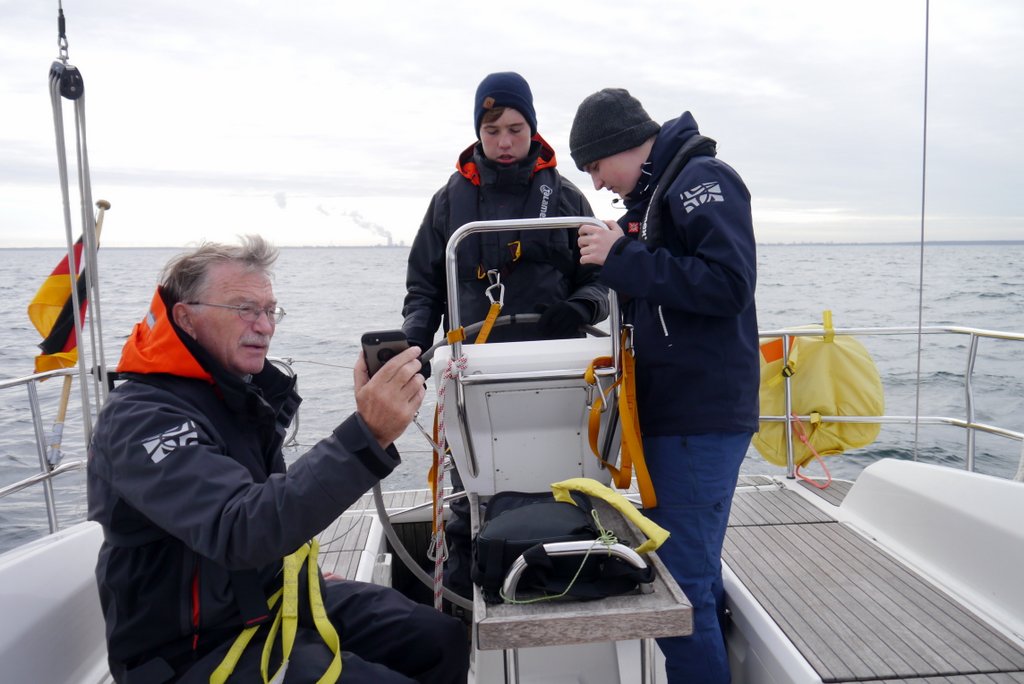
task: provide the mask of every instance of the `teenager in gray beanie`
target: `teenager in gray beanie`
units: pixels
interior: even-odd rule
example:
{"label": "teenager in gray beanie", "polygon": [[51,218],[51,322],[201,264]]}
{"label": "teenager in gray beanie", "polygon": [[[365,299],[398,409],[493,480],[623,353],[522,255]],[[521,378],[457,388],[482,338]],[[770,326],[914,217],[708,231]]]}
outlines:
{"label": "teenager in gray beanie", "polygon": [[572,125],[569,142],[571,155],[578,168],[582,170],[592,162],[638,146],[659,132],[661,126],[653,121],[639,101],[630,95],[627,90],[618,88],[606,88],[589,96],[580,104]]}
{"label": "teenager in gray beanie", "polygon": [[637,404],[645,460],[658,501],[644,513],[672,534],[657,552],[693,605],[693,635],[657,639],[665,657],[669,683],[728,684],[731,676],[719,619],[724,608],[721,551],[740,465],[758,425],[759,345],[755,303],[756,255],[749,192],[737,172],[716,157],[716,142],[702,135],[689,111],[659,127],[625,89],[605,89],[586,98],[579,107],[570,133],[570,150],[576,164],[590,175],[597,190],[608,188],[623,198],[627,212],[617,221],[606,221],[609,230],[583,225],[578,232],[583,264],[601,265],[600,281],[616,291],[623,302],[623,322],[633,325]]}

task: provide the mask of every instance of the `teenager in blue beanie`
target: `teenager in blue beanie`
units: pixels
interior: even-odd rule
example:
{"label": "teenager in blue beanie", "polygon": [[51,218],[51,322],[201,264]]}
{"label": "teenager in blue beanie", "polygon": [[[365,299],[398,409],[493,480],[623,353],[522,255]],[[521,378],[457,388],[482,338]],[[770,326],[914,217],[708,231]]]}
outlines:
{"label": "teenager in blue beanie", "polygon": [[537,135],[537,125],[531,89],[523,77],[514,72],[497,72],[489,75],[482,80],[477,89],[474,100],[474,128],[479,139],[484,116],[487,112],[499,107],[508,107],[521,115],[529,126],[530,136]]}
{"label": "teenager in blue beanie", "polygon": [[590,175],[596,189],[608,189],[623,198],[627,212],[617,221],[606,221],[610,231],[582,225],[578,234],[583,264],[601,265],[600,280],[624,299],[623,321],[633,325],[638,412],[644,455],[658,502],[644,513],[672,534],[657,552],[693,605],[693,635],[657,640],[665,656],[669,683],[729,684],[730,672],[720,621],[724,605],[721,554],[738,473],[753,433],[758,430],[759,344],[755,302],[756,254],[749,192],[737,172],[716,157],[716,141],[701,135],[690,112],[659,126],[625,89],[607,88],[587,97],[579,106],[570,133],[570,150],[576,165]]}
{"label": "teenager in blue beanie", "polygon": [[[567,216],[594,216],[591,208],[580,190],[558,172],[555,152],[537,131],[537,119],[530,86],[520,74],[509,71],[488,74],[477,87],[473,102],[473,123],[477,140],[458,155],[456,171],[432,198],[411,250],[408,265],[403,329],[411,343],[429,349],[439,326],[447,333],[447,290],[444,255],[447,242],[456,229],[470,221]],[[501,314],[541,314],[539,321],[493,328],[489,341],[548,339],[581,336],[580,326],[598,322],[607,317],[607,289],[598,283],[597,267],[580,265],[575,230],[557,231],[509,231],[471,236],[459,246],[459,298],[461,323],[466,326],[484,320],[491,304],[485,293],[490,284],[488,271],[497,272],[506,292]]]}
{"label": "teenager in blue beanie", "polygon": [[[508,71],[489,74],[478,85],[473,99],[473,121],[476,140],[457,157],[456,171],[432,198],[409,254],[403,328],[411,344],[429,349],[440,325],[444,334],[449,330],[445,251],[449,239],[458,228],[471,221],[569,216],[593,216],[592,209],[580,190],[558,172],[555,152],[537,131],[537,119],[530,86],[520,74]],[[491,283],[488,273],[496,271],[505,290],[501,314],[540,314],[539,321],[494,327],[487,342],[583,337],[582,326],[599,322],[608,316],[608,290],[598,282],[598,267],[581,264],[575,229],[558,230],[506,231],[472,235],[459,245],[459,314],[463,327],[485,320],[491,304],[486,292]],[[471,596],[469,514],[465,499],[451,505],[452,517],[446,528],[450,554],[446,570],[446,585],[464,596]],[[458,473],[453,471],[453,483],[459,485]]]}

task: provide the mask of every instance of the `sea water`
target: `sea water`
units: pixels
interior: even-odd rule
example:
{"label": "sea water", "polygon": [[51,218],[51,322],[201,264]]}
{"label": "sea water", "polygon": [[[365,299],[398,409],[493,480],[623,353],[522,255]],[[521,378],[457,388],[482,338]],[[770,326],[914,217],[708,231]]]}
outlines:
{"label": "sea water", "polygon": [[[916,327],[920,316],[924,326],[956,325],[1024,332],[1024,243],[909,245],[765,245],[759,247],[757,301],[760,330],[821,323],[823,310],[832,310],[835,327]],[[286,460],[293,461],[353,411],[352,368],[363,331],[400,327],[408,248],[332,248],[283,248],[276,268],[275,293],[287,313],[274,336],[271,355],[288,359],[297,375],[302,398],[296,444],[286,450]],[[887,414],[965,417],[964,375],[969,338],[940,339],[924,335],[919,355],[917,335],[861,338],[877,363],[885,389]],[[167,249],[104,249],[99,252],[102,326],[106,363],[113,368],[132,325],[145,314],[163,264],[178,251]],[[63,253],[53,249],[0,250],[0,379],[30,374],[40,337],[26,317],[25,307]],[[1024,348],[1022,344],[982,340],[974,373],[977,420],[1024,432]],[[879,456],[961,463],[965,434],[956,428],[885,425],[875,445],[826,460],[835,477],[850,477]],[[24,389],[0,392],[0,486],[39,472],[39,463]],[[34,487],[0,500],[0,552],[46,532],[47,526],[41,488]],[[425,487],[431,448],[413,425],[397,442],[404,462],[382,485],[388,490]],[[977,444],[977,470],[1007,477],[1017,471],[1021,443],[979,434]],[[85,518],[84,477],[81,472],[59,477],[55,484],[61,526]],[[81,422],[73,419],[65,426],[65,459],[85,458]],[[40,387],[47,431],[56,413],[61,381],[53,380]],[[745,473],[782,473],[751,449],[743,468]],[[419,420],[429,430],[434,399],[429,393]],[[923,290],[918,286],[923,262]]]}

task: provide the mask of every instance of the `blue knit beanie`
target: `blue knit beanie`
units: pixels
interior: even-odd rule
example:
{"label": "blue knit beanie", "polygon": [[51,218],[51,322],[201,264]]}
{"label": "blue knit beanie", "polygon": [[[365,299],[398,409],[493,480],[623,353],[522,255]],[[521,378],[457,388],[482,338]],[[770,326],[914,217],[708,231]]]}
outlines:
{"label": "blue knit beanie", "polygon": [[530,86],[522,76],[514,72],[499,72],[490,74],[483,79],[477,88],[474,104],[474,120],[475,132],[478,137],[483,116],[486,111],[495,107],[509,107],[519,112],[526,120],[530,127],[531,135],[535,135],[537,131],[536,115]]}

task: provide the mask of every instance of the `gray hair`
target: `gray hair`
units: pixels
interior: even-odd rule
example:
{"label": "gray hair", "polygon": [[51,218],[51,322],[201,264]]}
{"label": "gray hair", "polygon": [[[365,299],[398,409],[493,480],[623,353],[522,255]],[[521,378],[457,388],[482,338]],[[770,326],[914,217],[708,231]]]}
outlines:
{"label": "gray hair", "polygon": [[232,245],[210,242],[205,242],[195,249],[177,256],[167,263],[161,274],[161,286],[174,302],[189,302],[198,299],[204,289],[210,268],[217,264],[233,262],[245,266],[248,270],[272,276],[271,268],[278,257],[279,250],[259,235],[240,236],[241,245]]}

